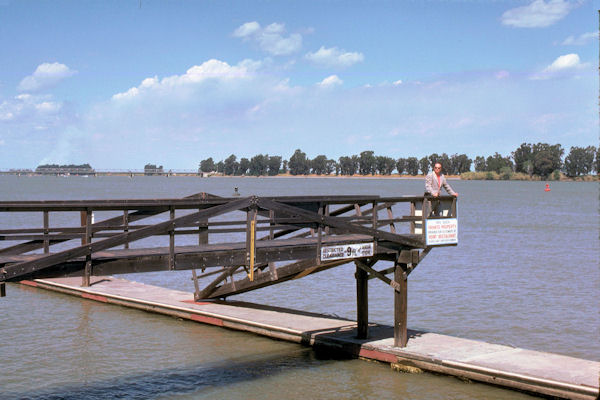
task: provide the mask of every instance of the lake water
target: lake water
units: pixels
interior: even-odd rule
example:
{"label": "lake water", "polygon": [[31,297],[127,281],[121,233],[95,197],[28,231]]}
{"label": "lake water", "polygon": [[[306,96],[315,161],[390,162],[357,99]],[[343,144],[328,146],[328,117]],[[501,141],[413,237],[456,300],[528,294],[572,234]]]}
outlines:
{"label": "lake water", "polygon": [[[124,308],[87,301],[10,283],[5,298],[0,299],[0,361],[0,399],[79,399],[146,398],[167,399],[259,398],[264,399],[320,398],[341,399],[371,398],[440,399],[504,399],[529,398],[524,394],[432,374],[411,375],[394,372],[385,364],[328,358],[299,345]],[[544,192],[544,182],[450,181],[459,194],[459,246],[434,249],[409,277],[408,326],[411,328],[600,361],[599,184],[580,182],[551,182],[551,192]],[[100,199],[105,198],[174,198],[203,191],[230,197],[235,186],[243,195],[422,195],[423,180],[328,178],[296,178],[98,177],[30,177],[0,176],[0,200]],[[355,319],[354,265],[350,264],[301,279],[233,297],[237,299],[329,314]],[[393,291],[379,280],[369,280],[370,321],[393,324]],[[125,275],[128,279],[192,292],[190,271]],[[27,217],[0,213],[0,228],[33,225]],[[41,212],[34,222],[41,225]]]}

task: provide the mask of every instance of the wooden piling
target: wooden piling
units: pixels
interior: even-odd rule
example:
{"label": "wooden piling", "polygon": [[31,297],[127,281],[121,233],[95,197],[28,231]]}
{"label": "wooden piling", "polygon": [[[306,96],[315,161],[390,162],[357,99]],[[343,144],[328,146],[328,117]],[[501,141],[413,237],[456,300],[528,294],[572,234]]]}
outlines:
{"label": "wooden piling", "polygon": [[364,270],[360,268],[358,264],[356,264],[356,271],[355,275],[356,281],[357,305],[357,339],[367,339],[369,334],[368,329],[368,273]]}
{"label": "wooden piling", "polygon": [[394,290],[394,346],[399,347],[406,347],[408,341],[407,322],[407,278],[405,272],[407,269],[407,264],[397,263],[394,272],[394,281],[400,284],[398,290]]}

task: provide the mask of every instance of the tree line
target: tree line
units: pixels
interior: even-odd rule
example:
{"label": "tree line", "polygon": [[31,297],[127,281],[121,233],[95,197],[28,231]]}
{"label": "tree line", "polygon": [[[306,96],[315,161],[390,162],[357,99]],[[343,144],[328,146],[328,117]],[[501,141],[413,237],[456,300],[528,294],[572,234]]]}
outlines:
{"label": "tree line", "polygon": [[551,145],[546,143],[524,143],[509,155],[505,156],[498,153],[487,157],[476,156],[474,161],[465,154],[432,154],[421,158],[411,157],[395,159],[387,156],[378,156],[371,150],[364,151],[357,155],[339,157],[337,161],[320,154],[311,160],[301,149],[296,149],[288,161],[279,156],[270,156],[266,154],[258,154],[253,157],[239,159],[233,154],[217,163],[210,157],[201,161],[199,165],[199,172],[209,173],[214,172],[232,176],[250,175],[257,176],[274,176],[279,174],[304,175],[314,174],[319,175],[389,175],[393,173],[413,175],[427,174],[436,162],[442,163],[444,174],[459,175],[470,171],[473,164],[476,172],[495,172],[499,174],[507,174],[515,172],[546,177],[557,171],[562,172],[571,178],[600,171],[599,149],[593,146],[583,147],[571,147],[569,154],[563,160],[564,150],[560,144]]}

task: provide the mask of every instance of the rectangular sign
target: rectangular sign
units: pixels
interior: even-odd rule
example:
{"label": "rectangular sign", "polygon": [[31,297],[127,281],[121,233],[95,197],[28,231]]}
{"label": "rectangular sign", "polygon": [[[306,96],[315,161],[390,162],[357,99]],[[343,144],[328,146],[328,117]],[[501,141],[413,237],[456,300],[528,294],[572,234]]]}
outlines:
{"label": "rectangular sign", "polygon": [[446,219],[428,219],[426,222],[426,245],[429,246],[435,245],[458,244],[458,223],[456,218],[448,218]]}
{"label": "rectangular sign", "polygon": [[363,243],[349,244],[330,246],[325,246],[321,248],[321,261],[342,259],[349,258],[372,257],[374,253],[374,245],[372,241],[368,243]]}

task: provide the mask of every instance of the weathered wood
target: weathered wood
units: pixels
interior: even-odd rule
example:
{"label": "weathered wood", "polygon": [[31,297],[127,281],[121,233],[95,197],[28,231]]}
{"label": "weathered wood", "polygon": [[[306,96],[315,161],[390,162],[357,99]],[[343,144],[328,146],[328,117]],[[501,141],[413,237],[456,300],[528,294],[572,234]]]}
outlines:
{"label": "weathered wood", "polygon": [[408,341],[407,320],[407,279],[404,271],[407,269],[407,265],[398,263],[394,273],[394,280],[399,283],[399,288],[394,293],[394,347],[406,347]]}
{"label": "weathered wood", "polygon": [[376,229],[368,228],[358,225],[340,221],[332,217],[320,216],[316,213],[311,212],[263,198],[259,198],[258,201],[259,206],[266,209],[270,209],[290,215],[297,215],[317,223],[325,224],[348,232],[364,234],[372,236],[376,239],[384,239],[394,243],[419,248],[423,246],[423,241],[403,235],[394,234]]}
{"label": "weathered wood", "polygon": [[120,234],[110,238],[86,245],[77,247],[67,250],[49,255],[36,260],[21,263],[5,267],[6,271],[5,279],[13,279],[69,260],[99,251],[119,246],[128,241],[134,241],[160,233],[164,233],[171,229],[174,223],[184,226],[201,218],[206,218],[218,215],[234,210],[246,207],[250,205],[250,198],[245,198],[222,204],[203,210],[203,211],[190,214],[168,221],[134,231]]}
{"label": "weathered wood", "polygon": [[[85,234],[82,240],[82,245],[91,245],[92,241],[92,232],[91,228],[92,224],[92,212],[93,211],[89,210],[82,214],[82,220],[85,215]],[[92,272],[92,261],[91,252],[85,255],[85,267],[82,282],[82,287],[90,287],[90,279]]]}
{"label": "weathered wood", "polygon": [[357,339],[367,339],[369,334],[368,327],[368,273],[357,264],[355,276],[356,282],[357,304]]}
{"label": "weathered wood", "polygon": [[169,232],[169,270],[175,270],[175,234],[174,236],[175,228],[175,210],[172,206],[169,211],[169,215],[171,226],[168,232]]}
{"label": "weathered wood", "polygon": [[48,238],[49,230],[49,212],[44,210],[43,215],[43,220],[44,228],[43,226],[44,231],[43,248],[44,253],[49,253],[49,248],[50,242]]}

